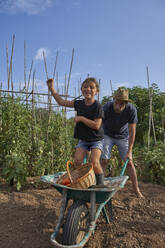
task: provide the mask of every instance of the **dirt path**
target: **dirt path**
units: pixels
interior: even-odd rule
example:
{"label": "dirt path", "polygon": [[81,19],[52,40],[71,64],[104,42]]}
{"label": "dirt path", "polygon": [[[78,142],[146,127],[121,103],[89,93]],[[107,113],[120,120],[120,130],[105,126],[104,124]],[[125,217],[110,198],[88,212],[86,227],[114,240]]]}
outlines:
{"label": "dirt path", "polygon": [[[114,195],[113,200],[114,209],[113,207],[114,221],[109,225],[106,223],[102,215],[99,217],[94,235],[90,239],[85,247],[90,248],[161,248],[165,247],[165,188],[157,185],[140,183],[140,187],[145,196],[145,199],[138,199],[132,194],[130,182],[127,182],[126,187]],[[50,236],[54,229],[59,213],[61,195],[52,187],[39,183],[39,178],[30,179],[27,186],[20,192],[11,189],[2,183],[0,185],[0,248],[49,248],[53,247],[50,241]]]}

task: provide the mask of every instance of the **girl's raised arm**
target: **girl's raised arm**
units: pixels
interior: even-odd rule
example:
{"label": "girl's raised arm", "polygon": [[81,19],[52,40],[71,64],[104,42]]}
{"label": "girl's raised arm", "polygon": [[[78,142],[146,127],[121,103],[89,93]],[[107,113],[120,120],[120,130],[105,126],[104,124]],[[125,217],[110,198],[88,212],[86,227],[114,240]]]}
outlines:
{"label": "girl's raised arm", "polygon": [[47,82],[48,87],[57,103],[62,106],[69,107],[74,107],[74,100],[71,101],[65,100],[58,94],[54,87],[54,80],[52,79],[48,79]]}

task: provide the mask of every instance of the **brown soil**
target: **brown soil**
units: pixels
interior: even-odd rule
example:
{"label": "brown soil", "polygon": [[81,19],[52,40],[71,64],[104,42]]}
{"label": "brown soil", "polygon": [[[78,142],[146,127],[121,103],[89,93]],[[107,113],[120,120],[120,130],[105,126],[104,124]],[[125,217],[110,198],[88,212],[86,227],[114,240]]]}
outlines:
{"label": "brown soil", "polygon": [[[149,184],[140,183],[140,187],[146,199],[140,199],[136,198],[131,189],[131,183],[128,181],[123,189],[117,192],[113,197],[113,209],[114,221],[107,225],[102,215],[99,216],[94,234],[89,240],[85,247],[88,248],[144,248],[161,248],[165,247],[165,187]],[[1,182],[0,187],[0,248],[49,248],[54,247],[50,241],[50,235],[54,230],[59,214],[61,196],[52,186],[42,183],[40,183],[39,178],[33,178],[28,180],[27,185],[19,192]]]}

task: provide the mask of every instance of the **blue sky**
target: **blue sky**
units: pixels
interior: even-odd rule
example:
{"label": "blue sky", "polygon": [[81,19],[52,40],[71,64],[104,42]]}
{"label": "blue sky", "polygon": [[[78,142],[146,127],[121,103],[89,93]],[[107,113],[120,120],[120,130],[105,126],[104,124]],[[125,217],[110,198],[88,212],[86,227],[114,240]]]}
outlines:
{"label": "blue sky", "polygon": [[65,74],[69,74],[72,53],[72,49],[75,49],[72,71],[69,89],[69,94],[73,96],[78,93],[78,83],[86,78],[88,74],[97,78],[101,83],[101,88],[100,97],[107,95],[111,95],[110,80],[112,81],[113,89],[115,89],[119,86],[131,87],[136,86],[147,87],[147,82],[146,65],[149,69],[150,83],[157,83],[161,91],[165,92],[165,71],[164,67],[165,63],[165,0],[25,0],[0,0],[0,82],[3,82],[3,89],[7,89],[6,48],[8,45],[9,59],[11,54],[12,37],[15,33],[15,42],[13,62],[13,76],[14,88],[18,90],[20,83],[23,85],[24,77],[24,41],[26,41],[26,77],[28,78],[31,63],[34,59],[35,80],[38,92],[47,92],[46,79],[43,58],[43,49],[46,57],[49,78],[52,77],[57,50],[58,54],[57,70],[60,92],[64,86]]}

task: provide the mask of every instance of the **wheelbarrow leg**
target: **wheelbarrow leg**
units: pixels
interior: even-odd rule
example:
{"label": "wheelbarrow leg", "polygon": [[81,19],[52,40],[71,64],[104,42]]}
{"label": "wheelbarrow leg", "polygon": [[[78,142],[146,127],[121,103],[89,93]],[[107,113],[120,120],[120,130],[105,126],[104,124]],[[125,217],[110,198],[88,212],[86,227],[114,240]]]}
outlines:
{"label": "wheelbarrow leg", "polygon": [[67,189],[63,189],[62,195],[63,195],[61,204],[60,213],[57,224],[55,228],[55,232],[52,234],[54,235],[58,233],[62,224],[62,223],[64,216],[65,210],[68,202],[67,195]]}
{"label": "wheelbarrow leg", "polygon": [[96,195],[95,191],[92,191],[90,194],[90,201],[91,205],[90,212],[90,218],[92,222],[95,221],[96,215]]}
{"label": "wheelbarrow leg", "polygon": [[113,221],[113,212],[112,208],[113,210],[112,197],[108,202],[107,204],[109,212],[110,220],[111,221]]}
{"label": "wheelbarrow leg", "polygon": [[108,216],[105,206],[104,206],[102,210],[103,214],[107,224],[110,224],[109,216]]}

